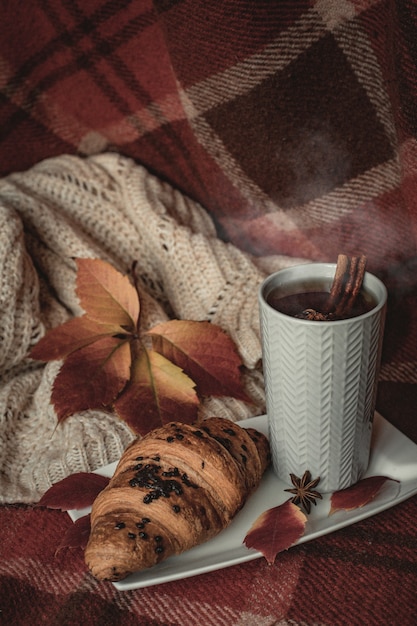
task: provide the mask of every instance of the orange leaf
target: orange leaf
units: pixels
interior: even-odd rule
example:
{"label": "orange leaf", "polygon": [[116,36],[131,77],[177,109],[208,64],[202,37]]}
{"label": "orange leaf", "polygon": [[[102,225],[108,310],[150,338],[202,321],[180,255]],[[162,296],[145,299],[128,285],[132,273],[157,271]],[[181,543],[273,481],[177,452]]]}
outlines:
{"label": "orange leaf", "polygon": [[289,500],[282,504],[266,511],[258,517],[245,537],[244,542],[247,547],[256,549],[263,554],[269,564],[273,564],[278,553],[288,549],[304,534],[307,516],[294,504]]}
{"label": "orange leaf", "polygon": [[78,411],[110,406],[125,385],[130,375],[131,356],[129,343],[119,338],[111,337],[105,337],[72,353],[65,360],[54,382],[51,399],[60,421]]}
{"label": "orange leaf", "polygon": [[46,334],[34,347],[30,353],[30,358],[46,361],[56,360],[64,358],[69,354],[107,335],[113,335],[121,332],[121,326],[101,324],[91,320],[85,315],[81,317],[74,318],[53,329],[49,330]]}
{"label": "orange leaf", "polygon": [[194,386],[194,382],[178,367],[161,355],[151,350],[144,349],[132,365],[132,377],[125,390],[115,402],[114,407],[119,417],[127,422],[136,433],[143,435],[157,427],[174,419],[189,423],[196,420],[199,402]]}
{"label": "orange leaf", "polygon": [[82,306],[89,318],[104,324],[116,324],[131,332],[135,329],[139,314],[139,301],[138,294],[128,277],[120,273],[108,263],[99,259],[77,259],[77,284],[76,291]]}
{"label": "orange leaf", "polygon": [[360,480],[350,487],[337,491],[332,494],[330,502],[331,506],[329,516],[340,510],[347,511],[362,507],[374,499],[386,482],[390,480],[396,482],[400,482],[384,476],[373,476]]}
{"label": "orange leaf", "polygon": [[195,381],[199,392],[203,395],[230,396],[250,402],[242,387],[240,367],[242,363],[232,339],[218,326],[204,321],[171,320],[157,325],[147,332],[152,338],[153,348],[182,369]]}

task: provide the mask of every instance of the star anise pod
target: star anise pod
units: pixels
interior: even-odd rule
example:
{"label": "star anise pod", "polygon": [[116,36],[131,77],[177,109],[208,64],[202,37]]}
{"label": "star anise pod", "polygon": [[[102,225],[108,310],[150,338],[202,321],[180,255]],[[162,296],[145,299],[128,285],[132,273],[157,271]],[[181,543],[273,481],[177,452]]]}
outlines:
{"label": "star anise pod", "polygon": [[300,478],[291,473],[290,476],[294,488],[290,489],[285,489],[285,491],[294,494],[294,496],[291,500],[294,504],[302,506],[308,515],[311,510],[311,504],[316,505],[316,499],[322,499],[322,495],[314,489],[318,484],[320,480],[320,476],[312,481],[310,471],[305,471],[304,475]]}

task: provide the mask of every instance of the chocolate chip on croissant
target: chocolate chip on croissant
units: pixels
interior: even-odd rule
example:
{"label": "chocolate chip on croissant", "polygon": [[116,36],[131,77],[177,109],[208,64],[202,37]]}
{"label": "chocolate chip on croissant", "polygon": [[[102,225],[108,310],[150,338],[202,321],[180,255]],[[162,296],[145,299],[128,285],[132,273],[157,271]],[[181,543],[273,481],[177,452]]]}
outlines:
{"label": "chocolate chip on croissant", "polygon": [[214,417],[205,420],[199,425],[189,425],[178,422],[172,422],[134,441],[125,451],[108,486],[99,494],[93,505],[91,515],[91,533],[85,553],[86,564],[97,579],[117,581],[136,571],[151,567],[168,557],[180,553],[213,537],[226,527],[258,485],[271,459],[267,437],[253,429],[245,429],[227,419]]}

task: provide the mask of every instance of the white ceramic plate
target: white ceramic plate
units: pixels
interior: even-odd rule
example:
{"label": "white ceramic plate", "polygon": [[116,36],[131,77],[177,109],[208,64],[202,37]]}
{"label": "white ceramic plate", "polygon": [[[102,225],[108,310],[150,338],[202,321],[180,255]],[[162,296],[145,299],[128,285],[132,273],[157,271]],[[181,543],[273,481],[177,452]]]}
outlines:
{"label": "white ceramic plate", "polygon": [[[257,490],[251,497],[229,526],[213,539],[180,555],[172,557],[153,567],[133,574],[121,581],[113,584],[119,590],[129,590],[150,586],[193,576],[260,558],[263,554],[253,549],[248,549],[243,543],[244,538],[253,523],[262,512],[287,500],[290,495],[283,490],[289,486],[278,479],[272,470],[268,470]],[[307,542],[374,515],[399,503],[417,493],[417,446],[382,417],[376,413],[370,463],[366,476],[383,475],[401,482],[387,481],[374,500],[361,508],[349,512],[341,511],[329,516],[330,504],[330,495],[324,495],[308,517],[305,533],[297,543]],[[245,427],[253,427],[266,434],[268,430],[266,415],[246,420],[240,424]],[[96,471],[107,476],[112,476],[117,463],[113,463]],[[89,508],[77,511],[68,511],[73,521],[89,512]]]}

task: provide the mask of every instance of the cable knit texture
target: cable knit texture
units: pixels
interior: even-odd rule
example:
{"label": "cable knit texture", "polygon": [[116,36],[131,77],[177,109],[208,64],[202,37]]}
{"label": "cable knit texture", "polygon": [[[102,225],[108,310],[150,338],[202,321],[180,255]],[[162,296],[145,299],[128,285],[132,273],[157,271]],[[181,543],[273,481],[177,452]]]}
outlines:
{"label": "cable knit texture", "polygon": [[[111,414],[94,410],[78,413],[59,425],[50,401],[51,387],[60,366],[59,362],[41,364],[28,359],[30,349],[48,329],[81,312],[75,293],[75,257],[103,258],[123,273],[137,260],[142,285],[141,302],[146,327],[173,317],[180,319],[209,320],[223,327],[235,341],[244,363],[246,388],[253,401],[252,406],[231,398],[207,398],[202,409],[203,416],[215,414],[238,420],[264,412],[263,379],[258,367],[261,356],[257,299],[257,291],[264,274],[247,254],[220,240],[210,217],[200,206],[129,159],[115,154],[106,154],[86,159],[66,155],[43,161],[27,172],[12,174],[0,182],[1,227],[0,232],[0,328],[0,376],[1,463],[0,490],[2,502],[35,502],[51,484],[74,472],[92,470],[117,459],[133,435],[128,426]],[[275,269],[289,262],[284,256],[275,261]]]}

